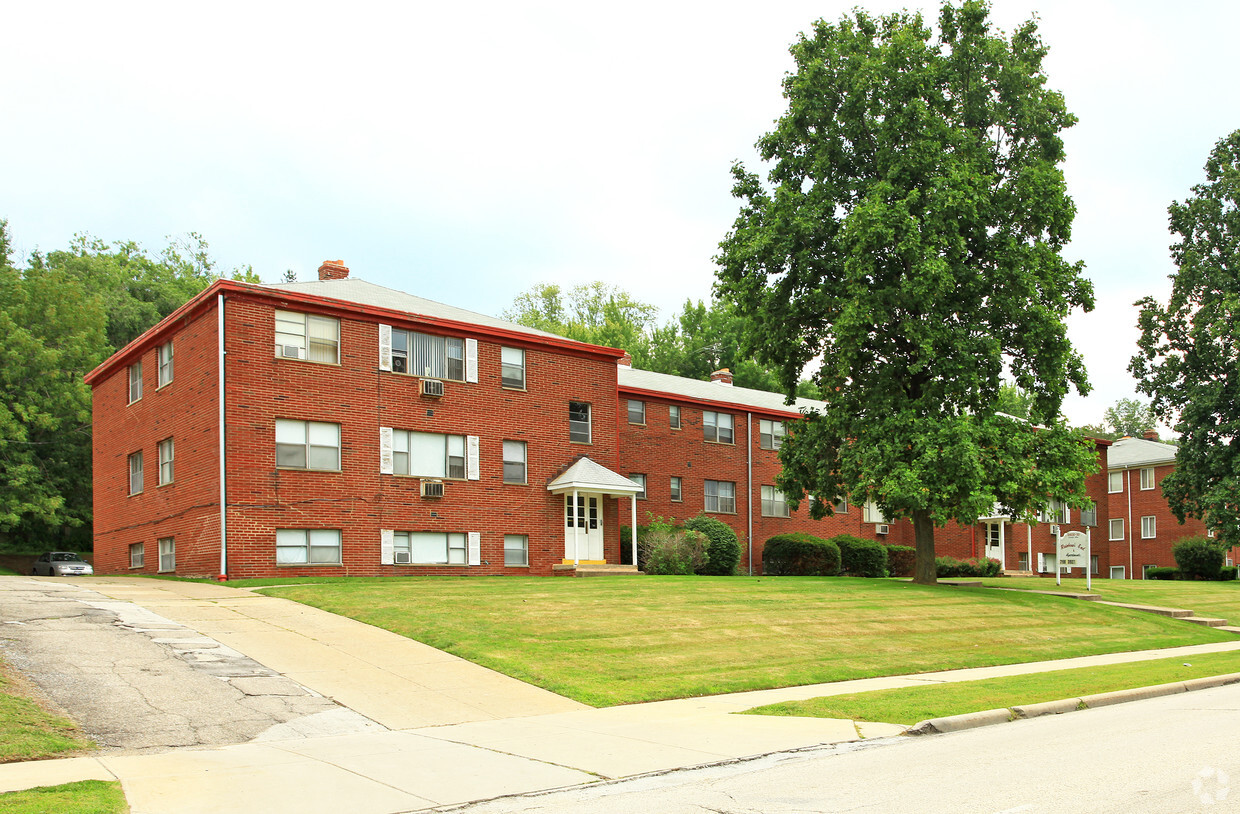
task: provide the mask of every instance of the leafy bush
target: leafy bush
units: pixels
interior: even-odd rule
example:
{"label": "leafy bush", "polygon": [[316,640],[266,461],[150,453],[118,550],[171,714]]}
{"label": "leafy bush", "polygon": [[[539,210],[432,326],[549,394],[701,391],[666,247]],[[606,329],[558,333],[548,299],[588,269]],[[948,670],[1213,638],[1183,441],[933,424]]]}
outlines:
{"label": "leafy bush", "polygon": [[888,569],[891,577],[912,577],[914,573],[916,557],[916,551],[913,547],[894,545],[886,546],[888,558]]}
{"label": "leafy bush", "polygon": [[1190,537],[1182,539],[1173,546],[1172,552],[1180,571],[1186,579],[1196,578],[1214,580],[1219,579],[1220,571],[1224,563],[1224,548],[1214,540],[1203,537]]}
{"label": "leafy bush", "polygon": [[[632,565],[632,527],[621,525],[620,532],[621,549],[620,554],[620,564]],[[638,569],[643,570],[644,560],[640,545],[640,541],[644,539],[649,529],[649,525],[638,525]]]}
{"label": "leafy bush", "polygon": [[846,534],[842,534],[831,538],[831,542],[835,543],[840,550],[842,571],[850,576],[869,577],[883,577],[887,575],[887,548],[880,543]]}
{"label": "leafy bush", "polygon": [[678,527],[661,519],[651,523],[645,536],[639,536],[639,558],[644,562],[644,573],[656,575],[692,575],[706,563],[707,537],[700,532]]}
{"label": "leafy bush", "polygon": [[1220,570],[1219,580],[1226,581],[1235,581],[1238,577],[1238,566],[1223,566]]}
{"label": "leafy bush", "polygon": [[981,558],[977,557],[958,560],[948,556],[936,558],[936,574],[938,578],[970,578],[993,577],[998,576],[1001,570],[1001,563],[997,560],[990,558]]}
{"label": "leafy bush", "polygon": [[703,534],[707,539],[706,562],[695,569],[696,573],[704,575],[735,575],[740,558],[741,550],[737,536],[730,526],[717,519],[702,515],[687,520],[684,528]]}
{"label": "leafy bush", "polygon": [[813,576],[836,576],[840,571],[840,551],[836,543],[805,533],[790,533],[773,536],[764,544],[762,558],[764,575]]}
{"label": "leafy bush", "polygon": [[1179,578],[1179,573],[1176,568],[1168,567],[1154,567],[1145,569],[1144,578],[1154,580],[1174,580]]}

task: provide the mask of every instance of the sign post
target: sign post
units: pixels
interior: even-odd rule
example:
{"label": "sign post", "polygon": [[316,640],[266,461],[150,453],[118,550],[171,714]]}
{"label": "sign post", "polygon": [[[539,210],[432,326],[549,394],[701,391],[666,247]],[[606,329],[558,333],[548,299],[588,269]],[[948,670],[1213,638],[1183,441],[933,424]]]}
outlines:
{"label": "sign post", "polygon": [[1087,591],[1090,585],[1089,572],[1090,559],[1089,555],[1090,541],[1088,534],[1074,530],[1058,537],[1056,549],[1057,584],[1061,584],[1059,577],[1062,567],[1082,567],[1086,569],[1087,585]]}

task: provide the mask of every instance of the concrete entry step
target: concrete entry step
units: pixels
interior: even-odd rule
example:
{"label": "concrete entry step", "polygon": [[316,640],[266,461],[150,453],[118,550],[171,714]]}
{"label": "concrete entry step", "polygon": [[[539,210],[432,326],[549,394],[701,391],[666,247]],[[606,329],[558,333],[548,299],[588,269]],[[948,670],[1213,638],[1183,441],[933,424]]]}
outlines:
{"label": "concrete entry step", "polygon": [[644,574],[632,565],[606,564],[570,564],[553,564],[553,575],[558,576],[586,577],[591,576],[639,576]]}
{"label": "concrete entry step", "polygon": [[1240,627],[1228,625],[1225,625],[1214,628],[1214,629],[1232,633],[1240,634]]}
{"label": "concrete entry step", "polygon": [[1188,609],[1172,608],[1134,604],[1111,602],[1105,602],[1104,604],[1146,612],[1157,614],[1159,615],[1182,619],[1194,616],[1194,612]]}
{"label": "concrete entry step", "polygon": [[1215,628],[1223,627],[1227,625],[1227,619],[1218,618],[1191,616],[1186,617],[1178,617],[1180,620],[1204,626]]}

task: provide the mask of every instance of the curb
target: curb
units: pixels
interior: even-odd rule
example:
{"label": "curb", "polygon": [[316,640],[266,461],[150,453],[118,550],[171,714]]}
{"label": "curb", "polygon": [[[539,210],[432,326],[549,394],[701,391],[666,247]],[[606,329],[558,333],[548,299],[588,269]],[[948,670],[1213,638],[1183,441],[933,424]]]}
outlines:
{"label": "curb", "polygon": [[969,713],[922,721],[906,730],[904,734],[917,736],[948,733],[1047,715],[1061,714],[1133,701],[1137,701],[1240,683],[1240,672],[1215,676],[1211,676],[1154,686],[1135,688],[1034,704]]}

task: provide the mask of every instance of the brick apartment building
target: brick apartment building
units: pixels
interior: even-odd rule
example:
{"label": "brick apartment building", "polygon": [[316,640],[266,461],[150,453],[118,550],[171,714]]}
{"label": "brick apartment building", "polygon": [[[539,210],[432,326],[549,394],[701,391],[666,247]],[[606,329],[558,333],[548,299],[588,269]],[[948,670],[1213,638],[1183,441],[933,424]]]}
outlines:
{"label": "brick apartment building", "polygon": [[[873,507],[839,502],[835,516],[813,522],[804,508],[792,513],[774,485],[779,442],[798,409],[821,403],[784,404],[781,395],[734,387],[726,370],[705,382],[632,369],[624,351],[582,343],[350,278],[341,262],[327,262],[315,281],[270,285],[220,280],[87,375],[94,396],[95,564],[100,573],[170,573],[238,578],[278,575],[551,574],[568,563],[632,562],[620,542],[620,527],[655,516],[683,519],[705,512],[732,525],[742,542],[741,572],[761,573],[761,544],[776,533],[801,530],[827,537],[845,532],[894,544],[912,545],[911,523],[887,523]],[[969,527],[949,526],[936,532],[939,555],[995,557],[1009,571],[1055,571],[1053,526],[1093,534],[1094,572],[1104,576],[1127,561],[1095,533],[1099,514],[1054,507],[1038,525],[1015,524],[998,514]],[[1098,441],[1100,471],[1086,481],[1089,496],[1106,511],[1108,442]]]}

